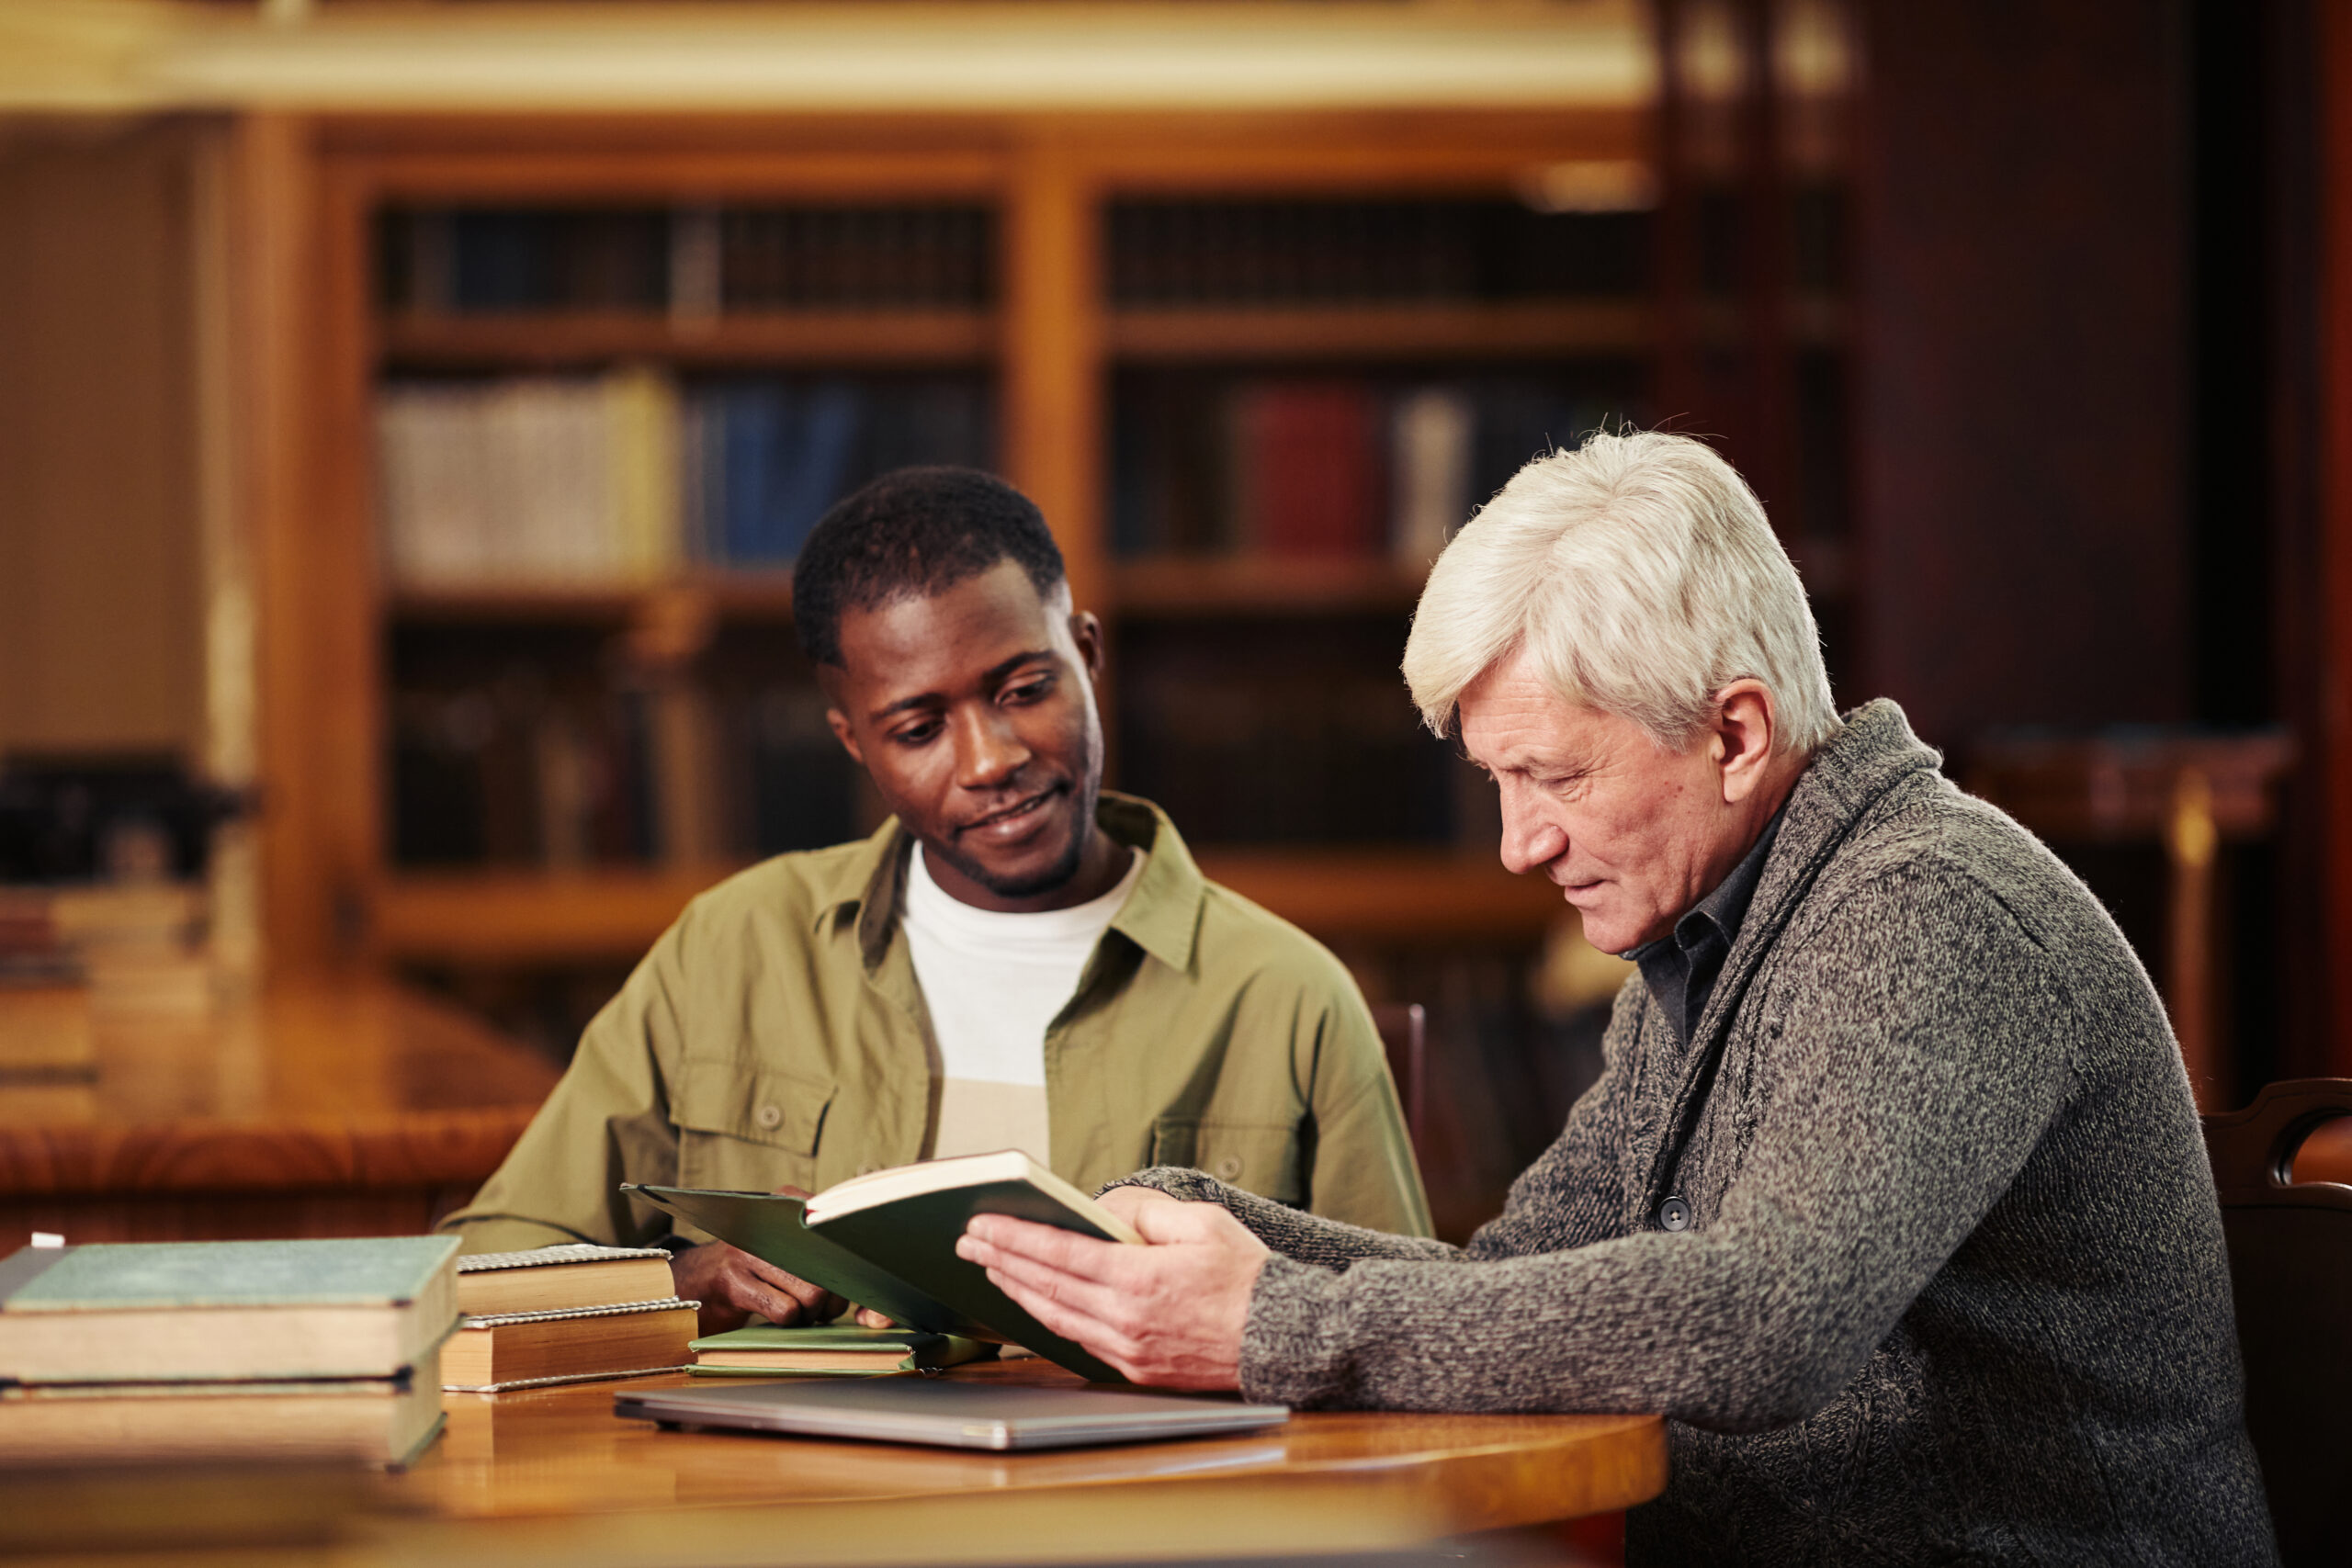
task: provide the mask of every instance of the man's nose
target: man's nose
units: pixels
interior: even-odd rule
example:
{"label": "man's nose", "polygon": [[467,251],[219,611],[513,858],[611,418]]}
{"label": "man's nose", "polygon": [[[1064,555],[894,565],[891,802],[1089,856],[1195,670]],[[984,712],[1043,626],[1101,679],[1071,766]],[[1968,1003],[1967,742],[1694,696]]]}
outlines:
{"label": "man's nose", "polygon": [[956,724],[957,784],[967,790],[985,791],[1001,788],[1017,776],[1033,756],[1007,716],[992,705],[960,714]]}
{"label": "man's nose", "polygon": [[1499,853],[1503,865],[1515,875],[1536,870],[1559,857],[1567,849],[1567,836],[1556,822],[1548,819],[1525,785],[1506,779],[1500,785],[1502,825]]}

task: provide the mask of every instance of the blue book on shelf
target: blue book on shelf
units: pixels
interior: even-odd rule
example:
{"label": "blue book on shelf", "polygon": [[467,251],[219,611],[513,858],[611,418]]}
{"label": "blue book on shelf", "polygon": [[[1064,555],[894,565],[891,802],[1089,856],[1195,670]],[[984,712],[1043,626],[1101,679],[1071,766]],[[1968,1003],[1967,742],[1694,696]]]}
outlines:
{"label": "blue book on shelf", "polygon": [[775,520],[783,559],[795,558],[818,520],[846,491],[851,462],[864,419],[864,400],[857,387],[844,381],[828,381],[804,392],[791,460],[780,465],[780,484],[775,499]]}
{"label": "blue book on shelf", "polygon": [[788,565],[818,520],[844,491],[864,417],[864,400],[857,388],[847,382],[829,381],[811,388],[790,388],[775,383],[742,383],[724,393],[718,434],[723,451],[720,466],[725,560],[740,567]]}
{"label": "blue book on shelf", "polygon": [[718,536],[724,543],[724,559],[732,566],[772,564],[778,558],[766,529],[771,475],[788,424],[786,389],[775,383],[740,383],[720,393],[718,429],[721,453],[723,521]]}

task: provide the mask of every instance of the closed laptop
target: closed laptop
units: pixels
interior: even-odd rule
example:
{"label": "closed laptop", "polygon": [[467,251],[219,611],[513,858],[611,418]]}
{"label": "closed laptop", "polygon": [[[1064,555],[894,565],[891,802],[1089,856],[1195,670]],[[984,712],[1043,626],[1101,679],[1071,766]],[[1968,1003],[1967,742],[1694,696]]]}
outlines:
{"label": "closed laptop", "polygon": [[1000,1450],[1059,1448],[1250,1431],[1287,1420],[1288,1407],[1098,1389],[1017,1387],[914,1378],[884,1378],[857,1382],[819,1381],[624,1392],[616,1394],[616,1415],[670,1425]]}

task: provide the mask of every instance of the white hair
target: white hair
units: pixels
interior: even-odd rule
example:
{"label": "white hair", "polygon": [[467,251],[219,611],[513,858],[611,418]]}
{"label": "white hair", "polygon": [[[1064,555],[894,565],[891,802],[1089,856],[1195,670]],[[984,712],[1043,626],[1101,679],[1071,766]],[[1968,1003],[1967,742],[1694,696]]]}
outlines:
{"label": "white hair", "polygon": [[1401,666],[1414,701],[1432,731],[1447,733],[1463,692],[1488,669],[1523,650],[1540,680],[1563,699],[1632,720],[1665,750],[1683,750],[1713,715],[1717,693],[1741,678],[1761,681],[1772,697],[1780,751],[1813,750],[1839,727],[1806,593],[1752,490],[1724,459],[1697,439],[1662,433],[1593,434],[1579,449],[1534,458],[1459,531],[1435,563],[1416,611]]}

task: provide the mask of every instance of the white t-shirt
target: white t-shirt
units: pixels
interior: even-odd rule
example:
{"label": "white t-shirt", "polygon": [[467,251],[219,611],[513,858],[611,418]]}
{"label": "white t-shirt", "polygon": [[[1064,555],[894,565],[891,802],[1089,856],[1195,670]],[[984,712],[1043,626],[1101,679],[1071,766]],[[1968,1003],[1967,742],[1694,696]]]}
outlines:
{"label": "white t-shirt", "polygon": [[1144,857],[1132,852],[1127,872],[1114,888],[1095,899],[1067,908],[1031,914],[984,910],[956,899],[933,881],[920,844],[910,856],[904,916],[910,953],[942,1058],[944,1081],[933,1158],[1016,1147],[1050,1166],[1044,1046],[1046,1029],[1074,995],[1084,967],[1142,873]]}

